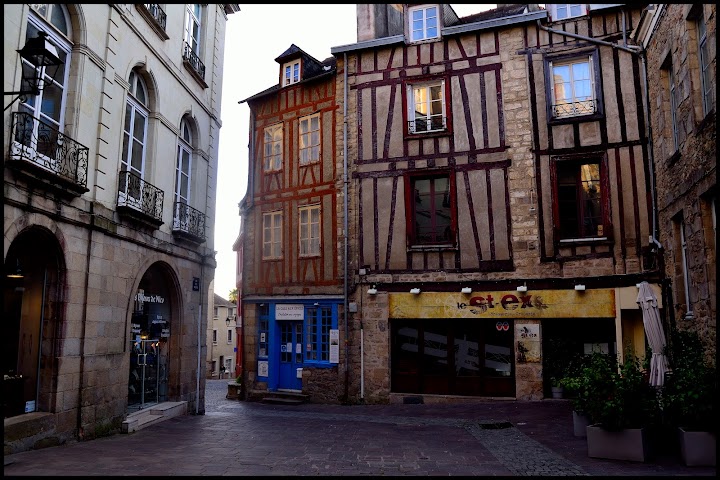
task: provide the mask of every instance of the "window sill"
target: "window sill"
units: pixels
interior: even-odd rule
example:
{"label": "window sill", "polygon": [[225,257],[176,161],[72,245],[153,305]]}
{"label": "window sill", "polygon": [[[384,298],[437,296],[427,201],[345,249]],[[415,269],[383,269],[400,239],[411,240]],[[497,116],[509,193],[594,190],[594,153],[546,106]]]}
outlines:
{"label": "window sill", "polygon": [[407,252],[415,252],[438,251],[453,251],[458,250],[457,245],[453,244],[429,244],[425,245],[411,245],[407,247]]}
{"label": "window sill", "polygon": [[307,259],[308,260],[316,259],[321,257],[321,254],[317,253],[318,254],[301,254],[299,255],[299,259],[303,260]]}
{"label": "window sill", "polygon": [[701,134],[705,130],[711,125],[715,126],[715,109],[712,109],[700,122],[695,129],[695,134]]}
{"label": "window sill", "polygon": [[184,58],[183,63],[185,67],[190,73],[193,78],[205,89],[207,89],[208,85],[200,75],[195,69],[190,62],[185,59]]}
{"label": "window sill", "polygon": [[262,261],[281,261],[284,259],[281,257],[271,257],[267,258],[262,258]]}
{"label": "window sill", "polygon": [[584,243],[591,244],[596,244],[600,243],[609,242],[608,237],[588,237],[584,238],[562,239],[558,240],[561,245],[569,245],[586,244]]}
{"label": "window sill", "polygon": [[405,135],[405,140],[416,139],[431,138],[449,136],[453,133],[448,129],[443,130],[423,132],[407,132]]}
{"label": "window sill", "polygon": [[551,115],[547,123],[552,126],[557,125],[561,125],[579,122],[593,121],[602,119],[606,116],[602,113],[597,112],[592,114],[578,115],[567,116],[559,117],[552,117]]}

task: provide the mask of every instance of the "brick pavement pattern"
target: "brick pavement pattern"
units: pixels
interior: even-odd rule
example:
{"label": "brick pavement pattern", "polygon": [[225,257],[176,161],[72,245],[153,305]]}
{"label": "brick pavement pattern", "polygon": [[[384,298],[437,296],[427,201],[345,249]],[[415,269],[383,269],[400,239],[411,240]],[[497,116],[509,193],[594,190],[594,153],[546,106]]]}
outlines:
{"label": "brick pavement pattern", "polygon": [[369,475],[468,476],[716,476],[715,467],[685,467],[676,454],[665,452],[645,463],[588,458],[585,438],[573,437],[571,407],[566,400],[547,400],[528,402],[504,401],[435,405],[322,405],[278,406],[225,399],[227,380],[207,380],[206,415],[177,417],[131,434],[123,434],[5,456],[4,476],[157,476],[180,475],[299,476],[318,475],[351,476]]}

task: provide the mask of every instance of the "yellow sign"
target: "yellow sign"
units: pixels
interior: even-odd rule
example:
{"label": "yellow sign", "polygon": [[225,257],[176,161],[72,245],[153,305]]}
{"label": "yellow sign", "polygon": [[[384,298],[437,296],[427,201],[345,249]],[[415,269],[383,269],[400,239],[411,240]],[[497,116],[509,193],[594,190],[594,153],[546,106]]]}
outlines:
{"label": "yellow sign", "polygon": [[406,293],[389,293],[389,318],[576,318],[594,318],[601,317],[612,318],[616,317],[614,289],[594,289],[581,292],[573,290],[538,290],[520,293],[513,291],[475,292],[468,295],[460,293],[427,292],[417,295]]}

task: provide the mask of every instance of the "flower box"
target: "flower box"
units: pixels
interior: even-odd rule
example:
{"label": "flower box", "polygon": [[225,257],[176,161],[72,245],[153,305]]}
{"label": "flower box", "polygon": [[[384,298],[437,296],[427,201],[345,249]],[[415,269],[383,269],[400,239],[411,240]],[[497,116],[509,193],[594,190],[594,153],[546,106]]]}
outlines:
{"label": "flower box", "polygon": [[690,466],[716,466],[716,437],[715,433],[704,431],[687,431],[679,427],[680,447],[682,459],[685,465]]}
{"label": "flower box", "polygon": [[586,430],[588,451],[588,456],[598,458],[644,462],[649,458],[650,450],[645,428],[628,428],[616,431],[612,431],[606,430],[597,424],[587,426]]}

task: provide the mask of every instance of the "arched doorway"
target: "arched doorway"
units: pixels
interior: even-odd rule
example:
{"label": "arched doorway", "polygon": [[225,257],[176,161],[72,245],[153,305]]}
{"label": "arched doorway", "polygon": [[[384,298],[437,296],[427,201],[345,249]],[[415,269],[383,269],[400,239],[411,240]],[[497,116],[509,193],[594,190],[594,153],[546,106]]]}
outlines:
{"label": "arched doorway", "polygon": [[3,310],[3,410],[5,419],[33,411],[50,411],[53,361],[56,331],[59,318],[62,274],[64,270],[64,262],[58,241],[50,232],[41,227],[30,227],[18,235],[9,247],[4,266],[5,274],[3,286],[4,295]]}
{"label": "arched doorway", "polygon": [[170,375],[171,329],[173,312],[176,311],[173,304],[176,298],[173,279],[166,264],[155,263],[145,272],[134,298],[131,325],[130,356],[130,365],[128,387],[128,411],[132,412],[168,400]]}

